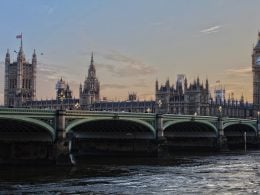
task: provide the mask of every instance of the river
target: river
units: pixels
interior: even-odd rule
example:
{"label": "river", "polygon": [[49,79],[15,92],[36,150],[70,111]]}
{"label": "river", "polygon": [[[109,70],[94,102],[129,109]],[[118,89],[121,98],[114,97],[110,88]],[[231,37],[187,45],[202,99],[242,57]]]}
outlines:
{"label": "river", "polygon": [[175,157],[174,159],[161,162],[157,162],[149,160],[140,162],[117,163],[104,163],[101,165],[97,165],[82,164],[77,166],[69,167],[38,166],[34,167],[30,166],[21,166],[15,167],[3,166],[0,170],[0,194],[260,194],[260,151],[250,151],[246,153],[242,152],[232,152],[218,154],[190,155],[184,155]]}

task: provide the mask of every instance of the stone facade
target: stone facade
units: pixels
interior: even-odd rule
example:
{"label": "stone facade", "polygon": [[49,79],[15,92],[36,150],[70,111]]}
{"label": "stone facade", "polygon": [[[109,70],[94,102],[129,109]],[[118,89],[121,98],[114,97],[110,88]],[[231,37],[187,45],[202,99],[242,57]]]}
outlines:
{"label": "stone facade", "polygon": [[252,63],[253,81],[253,103],[255,112],[254,114],[256,117],[256,113],[260,110],[260,31],[258,34],[258,41],[256,45],[253,49],[252,58]]}
{"label": "stone facade", "polygon": [[209,90],[209,83],[207,78],[205,82],[205,86],[201,83],[199,78],[188,85],[186,78],[180,80],[178,75],[176,83],[176,87],[170,85],[169,79],[164,84],[159,87],[158,81],[156,81],[155,91],[156,97],[156,112],[160,113],[177,114],[192,115],[215,116],[224,116],[244,118],[249,118],[253,116],[252,108],[252,104],[244,101],[243,94],[239,100],[234,99],[233,94],[226,99],[225,93],[225,89],[219,88],[214,90],[214,97],[211,97]]}
{"label": "stone facade", "polygon": [[5,80],[4,101],[4,105],[8,107],[20,107],[27,101],[32,101],[35,99],[36,95],[36,75],[37,57],[35,51],[35,49],[32,58],[32,62],[30,63],[26,60],[25,55],[23,50],[22,39],[21,37],[21,45],[19,51],[17,55],[17,61],[11,63],[10,55],[9,50],[7,51],[5,59]]}
{"label": "stone facade", "polygon": [[157,112],[161,113],[184,114],[193,114],[195,113],[199,115],[208,115],[209,111],[209,95],[208,80],[206,80],[205,86],[201,83],[199,78],[192,83],[190,83],[188,87],[187,79],[182,75],[178,75],[176,83],[176,87],[170,85],[169,78],[164,85],[159,86],[158,81],[156,81],[155,92],[155,97],[157,104]]}
{"label": "stone facade", "polygon": [[17,62],[11,63],[9,51],[7,51],[5,62],[5,106],[17,107],[22,106],[38,108],[45,108],[58,109],[61,103],[60,98],[64,98],[63,103],[65,109],[76,109],[102,111],[131,112],[150,112],[174,114],[216,116],[224,116],[244,118],[256,117],[260,110],[260,32],[258,35],[258,41],[256,45],[253,49],[252,60],[253,84],[253,104],[249,104],[242,95],[239,100],[234,99],[233,93],[227,98],[225,93],[225,89],[221,88],[215,89],[213,97],[211,95],[209,89],[209,83],[207,78],[203,84],[199,77],[189,84],[184,75],[178,75],[175,85],[171,85],[169,79],[164,84],[159,86],[159,81],[155,82],[155,100],[147,101],[138,101],[136,93],[130,93],[127,101],[100,101],[100,84],[96,75],[96,71],[92,52],[90,64],[88,71],[88,75],[85,80],[84,85],[79,87],[79,99],[72,98],[72,92],[67,84],[62,79],[58,82],[56,87],[57,91],[57,95],[56,100],[48,100],[34,101],[35,97],[36,87],[35,83],[36,77],[36,71],[37,59],[34,51],[31,65],[26,62],[21,41],[21,46],[17,58]]}
{"label": "stone facade", "polygon": [[90,65],[88,71],[88,75],[86,79],[85,80],[83,88],[82,89],[82,85],[80,83],[79,94],[80,104],[82,108],[87,109],[89,109],[92,104],[100,100],[100,84],[96,76],[96,70],[94,64],[93,54],[92,52]]}

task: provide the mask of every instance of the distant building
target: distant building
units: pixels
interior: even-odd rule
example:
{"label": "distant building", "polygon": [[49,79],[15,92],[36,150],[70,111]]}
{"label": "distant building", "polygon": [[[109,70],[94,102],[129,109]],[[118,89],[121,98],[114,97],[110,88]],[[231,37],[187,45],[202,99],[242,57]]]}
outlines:
{"label": "distant building", "polygon": [[36,75],[37,57],[34,49],[34,51],[32,57],[32,62],[30,63],[26,60],[25,55],[23,50],[22,35],[18,37],[21,38],[21,43],[19,51],[17,55],[17,61],[11,62],[9,50],[8,49],[6,54],[5,61],[5,78],[4,101],[4,105],[8,107],[21,107],[25,102],[34,100],[36,96]]}
{"label": "distant building", "polygon": [[258,35],[258,42],[253,50],[252,59],[253,83],[253,104],[249,104],[242,95],[240,99],[236,100],[233,93],[226,98],[225,89],[221,86],[216,87],[214,91],[214,97],[211,96],[209,89],[209,83],[207,78],[203,84],[199,77],[189,84],[186,77],[182,74],[177,75],[175,85],[171,85],[168,78],[164,84],[159,86],[158,80],[156,80],[155,87],[155,100],[147,101],[139,101],[136,93],[129,93],[127,101],[110,101],[105,98],[100,101],[100,84],[97,77],[92,52],[88,73],[83,86],[80,83],[79,92],[79,98],[72,98],[72,92],[68,84],[62,78],[57,81],[56,86],[56,99],[48,100],[35,100],[36,88],[36,72],[37,58],[34,50],[31,64],[26,61],[22,46],[22,38],[20,49],[18,53],[16,62],[11,63],[9,50],[7,51],[5,61],[5,106],[14,107],[24,107],[50,109],[77,109],[97,111],[132,112],[152,112],[160,114],[175,114],[194,115],[239,117],[241,118],[256,117],[258,111],[260,111],[260,32]]}
{"label": "distant building", "polygon": [[73,109],[79,109],[79,99],[77,98],[73,98],[72,95],[72,91],[70,88],[69,84],[67,83],[66,83],[62,78],[58,80],[55,87],[56,91],[56,99],[38,100],[31,101],[31,100],[28,101],[23,104],[23,107],[35,108],[46,109],[61,109],[61,106],[66,109],[72,110]]}
{"label": "distant building", "polygon": [[254,48],[253,47],[252,59],[252,63],[253,81],[253,99],[254,111],[254,116],[257,116],[257,112],[259,112],[260,110],[260,31],[258,34],[258,41]]}
{"label": "distant building", "polygon": [[68,82],[66,85],[66,82],[61,78],[56,84],[56,99],[72,99],[72,90],[71,92]]}
{"label": "distant building", "polygon": [[176,86],[172,85],[171,87],[169,79],[166,81],[165,85],[161,85],[160,88],[157,80],[156,83],[155,90],[155,94],[157,105],[156,110],[160,113],[185,114],[193,114],[195,113],[199,115],[208,115],[209,111],[209,91],[208,80],[206,80],[205,86],[200,82],[199,77],[192,83],[190,83],[188,87],[187,79],[183,77],[177,76]]}
{"label": "distant building", "polygon": [[93,54],[92,52],[90,65],[88,71],[88,75],[86,79],[85,80],[83,88],[82,89],[82,85],[80,83],[79,94],[80,104],[82,109],[90,109],[91,105],[98,101],[100,101],[100,84],[96,76],[96,70],[94,64]]}

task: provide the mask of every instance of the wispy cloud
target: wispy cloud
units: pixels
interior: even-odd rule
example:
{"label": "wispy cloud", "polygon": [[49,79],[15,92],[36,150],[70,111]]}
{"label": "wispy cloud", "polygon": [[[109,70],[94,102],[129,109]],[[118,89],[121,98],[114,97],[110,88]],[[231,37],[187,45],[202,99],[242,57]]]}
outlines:
{"label": "wispy cloud", "polygon": [[124,89],[128,87],[127,85],[115,84],[102,84],[101,86],[101,90],[108,89]]}
{"label": "wispy cloud", "polygon": [[58,80],[60,76],[60,75],[55,67],[56,66],[54,66],[47,64],[42,63],[38,63],[38,69],[39,75],[43,76],[43,77],[53,81],[54,80]]}
{"label": "wispy cloud", "polygon": [[75,73],[75,75],[65,67],[62,67],[62,71],[61,72],[61,67],[56,64],[47,64],[39,62],[38,65],[38,70],[39,74],[38,74],[41,78],[46,79],[53,81],[56,81],[62,77],[66,80],[67,79],[71,80],[69,81],[72,82],[77,81],[78,79],[78,77]]}
{"label": "wispy cloud", "polygon": [[226,89],[226,97],[233,92],[235,92],[234,96],[238,99],[240,98],[243,93],[245,97],[245,98],[250,101],[252,101],[251,96],[252,92],[252,88],[251,86],[252,80],[251,71],[252,71],[250,66],[245,66],[243,67],[229,68],[223,71],[223,74],[221,74],[222,79],[223,79],[220,84],[218,83],[212,83],[210,86],[212,91],[214,91],[214,89],[220,85]]}
{"label": "wispy cloud", "polygon": [[226,72],[228,73],[235,74],[240,76],[241,75],[246,75],[251,74],[252,70],[253,69],[249,66],[247,67],[243,67],[235,68],[227,69]]}
{"label": "wispy cloud", "polygon": [[221,27],[220,25],[216,25],[218,26],[213,26],[202,30],[199,32],[209,34],[211,33],[215,33],[220,31]]}
{"label": "wispy cloud", "polygon": [[112,63],[116,65],[107,64],[97,64],[98,67],[103,68],[110,72],[116,76],[121,77],[132,77],[148,75],[155,74],[157,69],[151,66],[147,65],[140,61],[121,54],[117,52],[113,52],[113,53],[102,56],[107,60],[113,61],[114,62]]}

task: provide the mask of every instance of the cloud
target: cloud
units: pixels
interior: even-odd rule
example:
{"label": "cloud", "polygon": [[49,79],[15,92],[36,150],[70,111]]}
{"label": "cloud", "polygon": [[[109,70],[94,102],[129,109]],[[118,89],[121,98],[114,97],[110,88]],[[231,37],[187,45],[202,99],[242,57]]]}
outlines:
{"label": "cloud", "polygon": [[110,89],[124,89],[128,87],[127,85],[115,84],[102,84],[101,86],[101,90]]}
{"label": "cloud", "polygon": [[[252,71],[250,66],[244,66],[246,67],[242,67],[230,68],[223,71],[223,74],[221,74],[222,79],[220,80],[223,81],[219,84],[220,83],[215,83],[209,86],[214,91],[215,88],[221,86],[225,88],[226,90],[226,98],[231,92],[235,92],[234,95],[235,98],[240,99],[242,93],[243,95],[244,93],[245,98],[250,101],[252,101],[252,96],[251,98],[252,90],[252,80],[251,71]],[[214,96],[213,92],[212,94]]]}
{"label": "cloud", "polygon": [[247,67],[243,67],[229,68],[224,70],[220,73],[217,74],[222,77],[226,77],[232,80],[234,78],[251,77],[252,70],[251,66],[245,66]]}
{"label": "cloud", "polygon": [[37,75],[40,75],[48,79],[49,80],[55,80],[59,79],[60,75],[54,65],[53,66],[49,64],[39,63],[38,64],[38,70],[39,74]]}
{"label": "cloud", "polygon": [[110,72],[116,76],[123,77],[134,77],[148,75],[155,74],[157,70],[153,67],[145,64],[142,62],[135,59],[121,54],[117,52],[113,52],[113,53],[102,56],[107,60],[113,61],[113,64],[115,65],[107,64],[97,64],[98,67],[103,68]]}
{"label": "cloud", "polygon": [[110,72],[115,73],[116,72],[115,68],[117,68],[115,66],[110,64],[106,64],[96,63],[95,66],[96,64],[97,68],[102,68]]}
{"label": "cloud", "polygon": [[62,77],[66,79],[73,80],[77,80],[78,76],[77,74],[73,75],[73,74],[68,68],[59,66],[60,65],[54,64],[49,64],[41,63],[42,62],[38,63],[38,67],[37,68],[38,72],[41,72],[37,75],[39,75],[43,77],[47,78],[51,80],[57,80],[61,78],[59,77]]}
{"label": "cloud", "polygon": [[219,25],[211,27],[201,30],[200,32],[202,33],[206,33],[207,34],[219,32],[219,31],[221,28],[221,26]]}
{"label": "cloud", "polygon": [[248,67],[243,67],[235,68],[227,69],[226,72],[228,74],[232,74],[240,76],[248,76],[250,73],[251,75],[252,69],[249,65]]}

